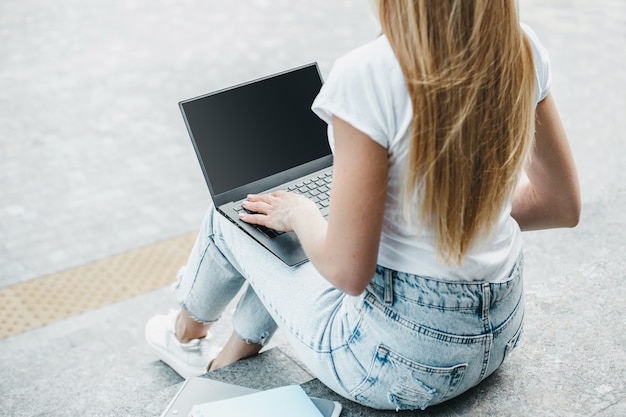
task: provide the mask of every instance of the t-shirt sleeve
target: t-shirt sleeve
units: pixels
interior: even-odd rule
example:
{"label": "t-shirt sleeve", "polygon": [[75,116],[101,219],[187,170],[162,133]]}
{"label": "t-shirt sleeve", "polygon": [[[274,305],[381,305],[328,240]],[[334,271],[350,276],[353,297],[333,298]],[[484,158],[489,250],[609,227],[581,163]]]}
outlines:
{"label": "t-shirt sleeve", "polygon": [[536,102],[538,103],[544,99],[549,93],[551,85],[551,73],[549,57],[548,53],[533,30],[527,24],[521,24],[521,26],[528,39],[532,49],[536,81],[535,92]]}
{"label": "t-shirt sleeve", "polygon": [[384,147],[388,147],[390,132],[393,132],[393,114],[389,88],[385,86],[385,75],[380,64],[367,58],[367,48],[361,48],[337,60],[312,106],[312,110],[323,120],[329,124],[329,139],[333,147],[332,128],[331,120],[333,116],[339,117]]}

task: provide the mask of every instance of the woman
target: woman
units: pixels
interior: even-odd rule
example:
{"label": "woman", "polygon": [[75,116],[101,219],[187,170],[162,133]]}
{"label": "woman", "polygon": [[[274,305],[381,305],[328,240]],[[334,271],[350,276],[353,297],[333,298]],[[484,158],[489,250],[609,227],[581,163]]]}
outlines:
{"label": "woman", "polygon": [[[250,196],[244,206],[255,214],[242,214],[243,221],[297,234],[311,262],[291,269],[257,246],[211,208],[175,291],[182,308],[178,313],[153,318],[146,327],[146,337],[162,359],[184,376],[211,371],[257,353],[279,326],[310,371],[334,391],[351,400],[379,409],[423,409],[461,394],[496,370],[519,340],[524,314],[522,279],[521,230],[576,226],[581,209],[576,169],[549,87],[550,77],[547,55],[532,31],[518,23],[514,1],[430,0],[379,0],[377,9],[384,35],[338,60],[312,107],[329,125],[329,138],[334,150],[333,186],[328,220],[323,219],[314,203],[304,197],[286,192]],[[207,330],[246,281],[248,286],[233,317],[234,334],[212,362]],[[528,181],[519,182],[524,170]]]}

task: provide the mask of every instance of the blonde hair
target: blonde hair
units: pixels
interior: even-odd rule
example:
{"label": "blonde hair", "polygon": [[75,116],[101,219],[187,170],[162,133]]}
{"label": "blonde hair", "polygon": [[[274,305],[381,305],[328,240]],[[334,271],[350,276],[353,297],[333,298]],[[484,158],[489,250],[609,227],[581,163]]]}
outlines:
{"label": "blonde hair", "polygon": [[433,226],[437,258],[458,265],[473,243],[493,230],[505,203],[513,191],[532,144],[534,129],[534,70],[531,48],[518,23],[515,0],[379,0],[379,15],[383,31],[388,39],[404,73],[413,108],[412,135],[404,194],[405,212],[415,212],[414,203],[419,204],[420,221]]}

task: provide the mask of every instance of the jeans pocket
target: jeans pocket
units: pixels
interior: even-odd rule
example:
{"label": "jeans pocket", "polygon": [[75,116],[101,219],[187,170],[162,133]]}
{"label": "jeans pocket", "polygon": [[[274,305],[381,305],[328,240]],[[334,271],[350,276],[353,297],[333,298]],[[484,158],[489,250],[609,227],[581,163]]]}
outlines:
{"label": "jeans pocket", "polygon": [[385,346],[380,345],[377,350],[368,375],[361,384],[350,393],[358,402],[379,409],[409,410],[422,409],[441,402],[453,396],[465,373],[468,364],[459,364],[448,367],[437,367],[420,364],[394,352]]}

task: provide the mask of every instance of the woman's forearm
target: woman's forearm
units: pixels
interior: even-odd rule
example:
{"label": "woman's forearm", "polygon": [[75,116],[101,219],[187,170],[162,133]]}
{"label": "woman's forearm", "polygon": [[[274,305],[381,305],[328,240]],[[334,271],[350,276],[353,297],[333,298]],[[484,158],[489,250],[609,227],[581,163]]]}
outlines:
{"label": "woman's forearm", "polygon": [[371,265],[358,258],[352,250],[348,250],[340,239],[329,236],[328,223],[319,213],[301,213],[293,224],[293,228],[299,239],[310,261],[320,273],[336,288],[350,295],[357,295],[361,293],[371,278],[375,267],[375,262]]}

